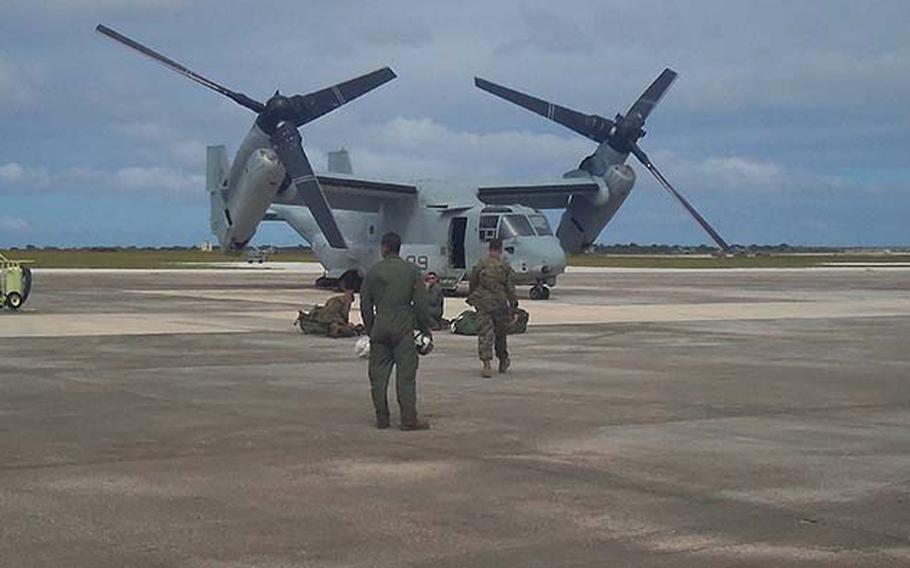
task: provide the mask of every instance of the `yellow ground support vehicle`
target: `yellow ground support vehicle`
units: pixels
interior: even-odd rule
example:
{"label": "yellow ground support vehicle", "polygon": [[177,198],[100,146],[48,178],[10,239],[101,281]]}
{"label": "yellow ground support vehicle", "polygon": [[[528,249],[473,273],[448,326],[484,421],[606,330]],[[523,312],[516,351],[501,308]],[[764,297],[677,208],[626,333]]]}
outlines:
{"label": "yellow ground support vehicle", "polygon": [[5,308],[12,310],[18,310],[27,300],[31,291],[32,279],[31,269],[23,265],[28,261],[13,261],[0,254],[0,309]]}

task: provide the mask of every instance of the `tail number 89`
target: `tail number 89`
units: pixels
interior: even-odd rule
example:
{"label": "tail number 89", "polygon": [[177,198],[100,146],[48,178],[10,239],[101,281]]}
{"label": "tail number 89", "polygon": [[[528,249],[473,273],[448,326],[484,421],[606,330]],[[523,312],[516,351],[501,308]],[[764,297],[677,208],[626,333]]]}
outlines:
{"label": "tail number 89", "polygon": [[427,255],[408,255],[405,260],[418,266],[423,269],[427,269],[429,263]]}

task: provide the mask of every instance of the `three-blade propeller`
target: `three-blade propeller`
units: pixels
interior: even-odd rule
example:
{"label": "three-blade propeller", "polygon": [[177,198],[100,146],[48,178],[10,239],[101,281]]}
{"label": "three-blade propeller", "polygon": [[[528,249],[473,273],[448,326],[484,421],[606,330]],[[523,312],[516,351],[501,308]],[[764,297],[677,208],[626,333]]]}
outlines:
{"label": "three-blade propeller", "polygon": [[678,76],[674,71],[667,68],[650,85],[624,115],[617,114],[614,120],[595,115],[586,114],[516,91],[477,77],[474,82],[477,87],[564,126],[598,143],[606,143],[617,152],[634,155],[668,193],[674,197],[707,233],[722,250],[726,251],[730,246],[704,218],[669,182],[661,173],[638,144],[638,140],[646,134],[643,128],[647,118]]}
{"label": "three-blade propeller", "polygon": [[196,73],[177,62],[99,23],[96,31],[164,65],[170,69],[226,97],[258,114],[256,123],[269,137],[272,146],[285,168],[299,196],[311,211],[317,224],[330,245],[335,248],[346,248],[346,243],[302,145],[302,139],[297,129],[397,77],[390,68],[385,67],[359,77],[306,94],[287,97],[277,93],[264,104],[242,93],[234,91]]}

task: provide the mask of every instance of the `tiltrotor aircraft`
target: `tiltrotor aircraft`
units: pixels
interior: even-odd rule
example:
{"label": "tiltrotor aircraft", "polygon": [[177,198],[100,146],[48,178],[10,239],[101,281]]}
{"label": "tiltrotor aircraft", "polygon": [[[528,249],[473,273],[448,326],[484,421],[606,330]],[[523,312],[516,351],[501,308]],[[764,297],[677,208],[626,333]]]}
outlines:
{"label": "tiltrotor aircraft", "polygon": [[[611,120],[595,115],[588,115],[476,78],[475,86],[556,122],[598,143],[596,150],[582,160],[578,168],[546,183],[477,186],[458,182],[417,182],[408,184],[355,177],[345,156],[335,156],[340,164],[324,175],[315,173],[304,150],[298,128],[397,77],[388,67],[305,95],[284,96],[276,92],[265,104],[206,79],[172,60],[101,24],[96,30],[257,113],[255,121],[231,163],[224,146],[207,147],[207,188],[211,202],[211,227],[225,252],[244,251],[262,220],[284,221],[307,240],[327,273],[315,283],[321,286],[358,285],[364,273],[379,260],[378,244],[382,234],[394,230],[402,236],[402,256],[424,270],[436,272],[446,289],[455,289],[477,261],[485,256],[489,240],[502,238],[505,252],[516,274],[518,284],[531,285],[530,298],[544,300],[566,266],[566,253],[578,253],[591,246],[628,196],[635,181],[635,172],[625,161],[630,153],[675,197],[724,251],[729,245],[656,168],[638,144],[646,119],[678,75],[666,68],[626,113]],[[541,209],[564,209],[555,235]]]}

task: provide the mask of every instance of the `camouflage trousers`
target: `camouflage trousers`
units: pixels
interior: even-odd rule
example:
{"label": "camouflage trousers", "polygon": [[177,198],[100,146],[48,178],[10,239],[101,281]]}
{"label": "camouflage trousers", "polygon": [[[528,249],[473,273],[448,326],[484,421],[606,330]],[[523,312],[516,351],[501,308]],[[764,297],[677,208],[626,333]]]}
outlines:
{"label": "camouflage trousers", "polygon": [[511,318],[508,312],[502,311],[490,312],[478,310],[476,317],[478,328],[478,348],[479,358],[483,361],[492,360],[494,348],[496,356],[499,360],[508,358],[507,341],[507,332]]}

